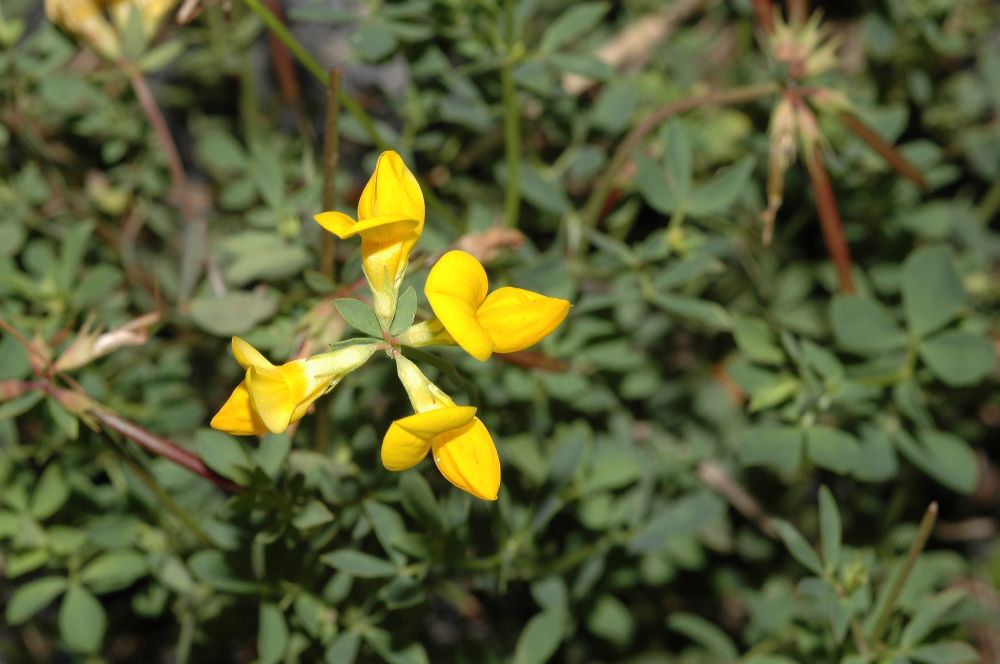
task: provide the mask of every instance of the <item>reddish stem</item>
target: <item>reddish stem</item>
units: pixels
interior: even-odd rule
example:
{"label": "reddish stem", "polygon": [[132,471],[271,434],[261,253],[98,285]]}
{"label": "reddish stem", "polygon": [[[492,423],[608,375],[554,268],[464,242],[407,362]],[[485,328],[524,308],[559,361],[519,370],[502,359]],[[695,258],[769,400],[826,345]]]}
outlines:
{"label": "reddish stem", "polygon": [[910,179],[924,190],[928,188],[927,182],[917,168],[908,162],[895,147],[887,143],[873,130],[854,115],[848,112],[842,112],[837,115],[847,128],[864,141],[900,174]]}
{"label": "reddish stem", "polygon": [[851,274],[851,258],[836,200],[827,172],[818,149],[814,147],[806,156],[806,164],[813,190],[817,209],[827,250],[836,267],[842,292],[854,294],[855,290]]}
{"label": "reddish stem", "polygon": [[771,0],[754,0],[753,7],[758,25],[765,34],[769,34],[773,29],[773,6]]}
{"label": "reddish stem", "polygon": [[[299,113],[301,109],[301,96],[293,62],[291,55],[287,48],[273,33],[268,31],[268,45],[272,61],[283,97],[288,104]],[[267,0],[267,7],[277,19],[284,22],[283,11],[280,0]]]}
{"label": "reddish stem", "polygon": [[180,447],[175,443],[165,438],[156,435],[123,418],[101,409],[94,409],[89,412],[103,424],[136,443],[144,449],[151,453],[165,458],[207,479],[226,491],[235,492],[242,491],[240,487],[222,478],[209,469],[198,456]]}

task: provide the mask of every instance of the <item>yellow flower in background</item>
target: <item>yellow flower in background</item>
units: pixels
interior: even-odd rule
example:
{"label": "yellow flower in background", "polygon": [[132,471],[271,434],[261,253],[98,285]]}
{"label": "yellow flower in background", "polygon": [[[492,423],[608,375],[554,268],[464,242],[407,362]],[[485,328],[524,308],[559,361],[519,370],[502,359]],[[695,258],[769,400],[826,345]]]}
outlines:
{"label": "yellow flower in background", "polygon": [[421,235],[425,217],[424,199],[418,183],[399,155],[393,151],[386,151],[380,155],[374,172],[364,189],[358,204],[358,220],[338,211],[328,211],[315,215],[314,219],[325,229],[344,240],[360,234],[362,243],[362,266],[373,293],[375,313],[385,329],[389,327],[394,314],[399,287],[404,276],[411,250]]}
{"label": "yellow flower in background", "polygon": [[[155,34],[162,21],[177,4],[179,0],[45,0],[45,10],[49,20],[88,45],[109,60],[117,60],[122,54],[120,33],[126,29],[132,10],[138,11],[147,38]],[[105,9],[111,16],[118,31],[106,20]]]}
{"label": "yellow flower in background", "polygon": [[416,345],[454,342],[475,358],[484,361],[494,353],[510,353],[530,347],[552,332],[565,318],[571,305],[568,301],[513,287],[502,287],[488,294],[488,280],[484,267],[471,254],[456,250],[446,253],[432,268],[425,284],[425,293],[437,320],[414,326],[398,338],[401,344]]}
{"label": "yellow flower in background", "polygon": [[246,371],[245,377],[211,421],[212,428],[236,435],[262,435],[267,432],[281,433],[289,424],[302,418],[315,400],[337,385],[343,377],[366,362],[376,350],[378,344],[358,344],[336,351],[293,361],[277,366],[268,361],[262,354],[241,338],[233,336],[232,347],[235,358]]}
{"label": "yellow flower in background", "polygon": [[45,11],[50,21],[87,44],[105,58],[114,60],[121,56],[121,44],[118,35],[102,13],[106,3],[99,0],[45,0]]}
{"label": "yellow flower in background", "polygon": [[496,448],[486,426],[475,416],[476,408],[469,406],[456,406],[448,396],[426,378],[416,365],[402,355],[396,355],[397,372],[417,413],[393,422],[383,438],[381,457],[384,466],[391,471],[407,470],[418,464],[430,451],[438,469],[453,485],[483,500],[496,500],[500,483],[500,463]]}

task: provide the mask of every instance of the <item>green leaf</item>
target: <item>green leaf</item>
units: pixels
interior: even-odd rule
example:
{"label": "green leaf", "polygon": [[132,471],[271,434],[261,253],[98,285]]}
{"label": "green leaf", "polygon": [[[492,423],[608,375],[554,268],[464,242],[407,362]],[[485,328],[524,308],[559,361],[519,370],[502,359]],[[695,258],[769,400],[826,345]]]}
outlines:
{"label": "green leaf", "polygon": [[441,508],[429,484],[417,471],[401,473],[399,486],[400,490],[400,497],[403,508],[412,516],[435,531],[442,531],[444,524]]}
{"label": "green leaf", "polygon": [[651,303],[674,315],[699,322],[712,329],[721,330],[729,330],[733,326],[727,311],[717,303],[690,297],[666,293],[655,293],[650,298]]}
{"label": "green leaf", "polygon": [[679,612],[675,612],[668,617],[667,624],[670,628],[686,636],[702,646],[716,657],[714,661],[718,664],[724,664],[736,661],[739,657],[738,649],[729,636],[715,625],[694,614]]}
{"label": "green leaf", "polygon": [[822,426],[818,426],[807,429],[806,434],[806,449],[808,458],[819,467],[827,469],[839,474],[847,474],[855,466],[858,453],[859,443],[855,437],[840,430]]}
{"label": "green leaf", "polygon": [[688,493],[656,510],[656,515],[637,531],[627,546],[629,553],[649,553],[663,550],[672,538],[683,535],[690,535],[700,532],[725,512],[725,503],[719,497],[707,490],[696,490]]}
{"label": "green leaf", "polygon": [[135,62],[139,59],[146,47],[147,42],[143,16],[143,11],[139,5],[129,5],[126,23],[122,35],[122,48],[126,61]]}
{"label": "green leaf", "polygon": [[921,603],[904,630],[900,640],[901,645],[911,647],[920,643],[931,631],[939,621],[941,617],[953,608],[965,595],[965,590],[956,588],[938,594],[928,600]]}
{"label": "green leaf", "polygon": [[88,221],[83,223],[70,225],[69,230],[64,237],[60,250],[60,258],[57,264],[59,286],[62,291],[68,293],[73,285],[88,247],[88,241],[95,226],[94,222]]}
{"label": "green leaf", "polygon": [[321,502],[317,500],[311,500],[304,506],[300,512],[293,517],[292,522],[296,529],[301,530],[308,530],[315,527],[329,523],[334,520],[334,516],[326,506]]}
{"label": "green leaf", "polygon": [[104,593],[124,589],[148,573],[148,566],[146,557],[138,552],[128,549],[104,552],[91,561],[83,568],[80,578],[93,592]]}
{"label": "green leaf", "polygon": [[562,578],[558,576],[551,576],[534,582],[531,586],[531,595],[539,606],[544,610],[569,610],[569,599],[566,585]]}
{"label": "green leaf", "polygon": [[769,466],[781,472],[790,473],[798,468],[802,457],[802,432],[795,427],[785,426],[762,425],[747,428],[740,451],[743,463],[748,466],[761,465]]}
{"label": "green leaf", "polygon": [[735,341],[741,350],[752,360],[765,364],[780,364],[784,362],[785,355],[778,344],[770,327],[762,320],[741,314],[733,314],[732,319],[732,324]]}
{"label": "green leaf", "polygon": [[15,398],[0,405],[0,421],[19,416],[23,413],[28,411],[44,398],[44,393],[40,391],[32,391]]}
{"label": "green leaf", "polygon": [[107,620],[103,606],[90,592],[81,585],[74,584],[69,586],[61,605],[58,618],[61,638],[72,651],[90,654],[96,653],[99,649],[105,633]]}
{"label": "green leaf", "polygon": [[666,184],[671,189],[676,200],[684,207],[691,192],[692,182],[692,151],[689,138],[682,122],[676,118],[672,118],[668,125],[666,134],[667,142],[665,165],[667,180]]}
{"label": "green leaf", "polygon": [[277,478],[291,448],[291,436],[285,432],[280,434],[267,433],[261,440],[253,456],[257,467],[267,476],[273,480]]}
{"label": "green leaf", "polygon": [[546,610],[537,614],[527,622],[518,639],[512,664],[542,664],[549,661],[556,651],[563,638],[563,626],[565,619],[565,614],[558,610]]}
{"label": "green leaf", "polygon": [[363,508],[366,515],[371,523],[379,542],[386,553],[396,564],[402,564],[405,560],[405,555],[395,548],[395,544],[401,536],[407,532],[402,518],[397,511],[373,499],[364,500]]}
{"label": "green leaf", "polygon": [[334,301],[335,307],[348,324],[362,332],[376,338],[382,338],[381,326],[375,313],[370,306],[358,300],[350,298],[341,298]]}
{"label": "green leaf", "polygon": [[48,398],[46,401],[46,407],[50,415],[57,426],[66,436],[69,440],[76,440],[79,434],[79,421],[76,416],[64,408],[56,399]]}
{"label": "green leaf", "polygon": [[358,633],[351,631],[342,634],[328,647],[325,653],[325,661],[329,664],[354,664],[360,647],[361,637]]}
{"label": "green leaf", "polygon": [[921,646],[909,652],[909,657],[914,660],[923,664],[974,664],[981,661],[978,652],[970,645],[964,642],[950,641]]}
{"label": "green leaf", "polygon": [[895,432],[894,440],[906,457],[928,475],[947,487],[960,493],[969,494],[976,488],[978,481],[978,467],[973,451],[963,440],[949,433],[928,430],[920,433],[918,440],[914,440],[904,431]]}
{"label": "green leaf", "polygon": [[542,211],[557,215],[564,215],[572,210],[572,204],[563,185],[553,174],[543,172],[532,163],[522,160],[520,167],[519,181],[521,190],[524,200],[530,203]]}
{"label": "green leaf", "polygon": [[395,336],[400,334],[412,325],[415,317],[417,306],[417,295],[413,286],[410,286],[399,296],[393,321],[390,330],[390,334]]}
{"label": "green leaf", "polygon": [[37,520],[43,520],[55,514],[65,503],[69,496],[69,487],[61,467],[55,464],[50,464],[41,475],[32,494],[29,511]]}
{"label": "green leaf", "polygon": [[549,25],[543,34],[540,42],[539,49],[542,53],[552,53],[580,37],[598,25],[608,10],[608,5],[604,2],[577,2],[553,21]]}
{"label": "green leaf", "polygon": [[43,577],[29,582],[16,588],[10,597],[6,607],[5,614],[7,625],[14,626],[22,624],[48,605],[67,588],[67,580],[62,577]]}
{"label": "green leaf", "polygon": [[903,308],[910,334],[924,336],[942,327],[952,320],[964,306],[965,294],[961,279],[956,269],[949,249],[943,246],[933,246],[920,249],[911,254],[903,264],[902,283]]}
{"label": "green leaf", "polygon": [[258,664],[276,664],[283,661],[288,643],[289,631],[283,613],[274,603],[261,604],[259,613],[258,650]]}
{"label": "green leaf", "polygon": [[262,251],[249,252],[240,254],[226,267],[224,272],[227,282],[235,286],[243,286],[248,283],[257,280],[278,280],[298,275],[311,260],[311,254],[303,248],[298,246],[283,246],[279,244]]}
{"label": "green leaf", "polygon": [[781,519],[773,519],[771,523],[794,558],[816,575],[823,575],[823,566],[815,550],[791,524]]}
{"label": "green leaf", "polygon": [[854,469],[852,475],[861,481],[876,482],[887,481],[895,477],[898,470],[898,459],[891,440],[883,431],[872,426],[863,428]]}
{"label": "green leaf", "polygon": [[688,198],[687,207],[689,213],[693,216],[720,214],[727,212],[747,188],[756,163],[755,157],[749,156],[744,158],[728,169],[708,182],[696,188],[692,195]]}
{"label": "green leaf", "polygon": [[192,321],[200,328],[212,334],[225,337],[242,334],[250,331],[273,316],[277,312],[278,301],[275,295],[269,291],[256,291],[250,292],[233,291],[221,296],[202,296],[192,299],[190,303],[190,313]]}
{"label": "green leaf", "polygon": [[239,577],[228,564],[223,553],[216,550],[204,550],[193,555],[190,559],[188,564],[196,577],[214,588],[225,592],[251,594],[258,592],[257,584],[251,581]]}
{"label": "green leaf", "polygon": [[876,301],[857,295],[838,295],[833,300],[831,307],[831,321],[833,334],[838,345],[847,350],[863,354],[881,353],[905,345],[907,340],[906,335],[889,314]]}
{"label": "green leaf", "polygon": [[209,429],[199,429],[194,436],[199,456],[210,469],[222,476],[240,485],[246,485],[249,481],[249,473],[253,466],[253,462],[241,444],[233,437],[221,432]]}
{"label": "green leaf", "polygon": [[826,571],[832,574],[836,570],[839,563],[841,547],[841,517],[835,500],[826,486],[821,486],[819,492],[819,513],[822,557]]}
{"label": "green leaf", "polygon": [[658,164],[648,158],[641,155],[636,155],[635,162],[637,167],[636,182],[639,191],[645,200],[651,207],[664,214],[672,214],[679,206],[679,201],[672,188],[668,186],[666,176]]}
{"label": "green leaf", "polygon": [[603,594],[597,601],[587,619],[587,629],[593,634],[620,647],[624,646],[630,642],[635,632],[635,621],[629,609],[615,596],[608,594]]}
{"label": "green leaf", "polygon": [[399,571],[393,563],[359,551],[347,549],[342,549],[324,555],[320,558],[322,562],[344,572],[360,578],[374,578],[395,576]]}
{"label": "green leaf", "polygon": [[919,354],[933,374],[950,386],[957,387],[973,385],[990,375],[993,371],[997,360],[997,352],[991,340],[985,336],[959,331],[942,333],[922,342],[919,348]]}
{"label": "green leaf", "polygon": [[156,46],[145,53],[138,61],[137,66],[142,71],[147,73],[156,71],[165,67],[169,64],[186,50],[186,45],[183,39],[175,39]]}

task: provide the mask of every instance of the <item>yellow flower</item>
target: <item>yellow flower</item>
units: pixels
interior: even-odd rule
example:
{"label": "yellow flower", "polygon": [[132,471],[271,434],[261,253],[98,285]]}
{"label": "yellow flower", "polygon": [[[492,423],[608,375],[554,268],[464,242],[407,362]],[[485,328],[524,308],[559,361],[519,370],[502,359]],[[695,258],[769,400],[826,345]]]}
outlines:
{"label": "yellow flower", "polygon": [[358,206],[358,220],[338,211],[328,211],[315,215],[314,219],[324,228],[343,240],[360,234],[362,242],[362,266],[373,291],[375,312],[386,329],[392,321],[399,287],[404,276],[411,250],[421,235],[425,217],[424,200],[418,182],[395,151],[386,151],[380,155],[374,172],[363,191]]}
{"label": "yellow flower", "polygon": [[246,371],[245,377],[211,421],[212,428],[236,435],[261,435],[269,431],[280,434],[289,424],[302,418],[315,400],[337,385],[343,377],[363,364],[375,351],[377,344],[354,345],[341,350],[292,361],[276,367],[247,342],[237,336],[232,338],[232,347],[235,358]]}
{"label": "yellow flower", "polygon": [[102,0],[45,0],[45,11],[50,21],[84,42],[107,59],[116,60],[121,54],[121,45],[117,34],[104,16],[102,10],[105,4]]}
{"label": "yellow flower", "polygon": [[481,499],[496,500],[500,483],[500,463],[496,448],[486,426],[475,416],[476,408],[468,406],[456,406],[448,396],[426,378],[413,363],[404,357],[397,356],[397,372],[417,413],[393,422],[383,439],[381,457],[384,466],[390,471],[402,471],[416,466],[430,451],[441,474],[457,487]]}
{"label": "yellow flower", "polygon": [[399,337],[400,343],[407,345],[425,345],[453,341],[476,359],[487,360],[493,352],[510,353],[532,346],[553,331],[565,318],[571,305],[568,301],[513,287],[502,287],[488,294],[488,279],[483,266],[470,254],[457,250],[446,253],[431,269],[426,282],[425,293],[438,320],[415,326]]}
{"label": "yellow flower", "polygon": [[[107,59],[114,60],[121,56],[121,42],[119,34],[126,29],[130,15],[133,10],[138,10],[147,39],[153,35],[166,15],[176,6],[178,0],[45,0],[45,11],[51,21],[90,46]],[[119,32],[116,32],[104,15],[105,8],[109,11]]]}

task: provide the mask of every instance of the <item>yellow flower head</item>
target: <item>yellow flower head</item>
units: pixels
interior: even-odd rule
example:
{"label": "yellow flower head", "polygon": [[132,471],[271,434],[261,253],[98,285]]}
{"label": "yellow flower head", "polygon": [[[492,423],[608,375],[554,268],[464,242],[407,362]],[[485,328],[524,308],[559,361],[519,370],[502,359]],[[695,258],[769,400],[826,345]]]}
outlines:
{"label": "yellow flower head", "polygon": [[321,212],[313,217],[324,228],[343,240],[360,234],[362,242],[362,262],[364,271],[373,291],[376,315],[387,325],[392,319],[399,287],[405,273],[410,252],[421,235],[425,217],[424,199],[418,183],[399,155],[392,150],[380,154],[374,173],[363,190],[358,206],[358,220],[338,211]]}
{"label": "yellow flower head", "polygon": [[481,499],[496,500],[500,483],[500,463],[496,448],[486,426],[475,416],[476,408],[469,406],[455,406],[452,400],[425,377],[413,363],[404,357],[397,356],[397,370],[417,413],[393,422],[383,439],[381,457],[384,466],[390,471],[402,471],[413,467],[431,451],[438,468],[444,477],[457,487]]}
{"label": "yellow flower head", "polygon": [[[146,36],[151,37],[156,31],[167,14],[175,7],[179,0],[45,0],[46,13],[51,21],[93,48],[106,58],[114,60],[121,56],[121,44],[119,33],[126,29],[131,11],[138,10]],[[104,10],[109,11],[118,31],[113,28],[104,15]]]}
{"label": "yellow flower head", "polygon": [[571,305],[566,300],[544,296],[524,289],[504,287],[488,294],[488,279],[483,266],[471,254],[455,250],[445,254],[431,269],[425,285],[425,293],[436,316],[454,342],[475,358],[484,361],[494,352],[509,353],[530,347],[552,332],[565,318]]}
{"label": "yellow flower head", "polygon": [[117,59],[121,54],[121,44],[117,34],[105,17],[102,11],[106,3],[101,0],[45,0],[45,11],[50,21],[86,44],[108,59]]}
{"label": "yellow flower head", "polygon": [[376,344],[355,345],[341,350],[292,361],[279,366],[272,364],[262,354],[241,338],[233,336],[232,345],[235,358],[246,371],[245,377],[211,421],[212,428],[236,435],[261,435],[269,431],[280,434],[289,424],[302,418],[315,400],[334,387],[348,373],[361,366],[375,352]]}

